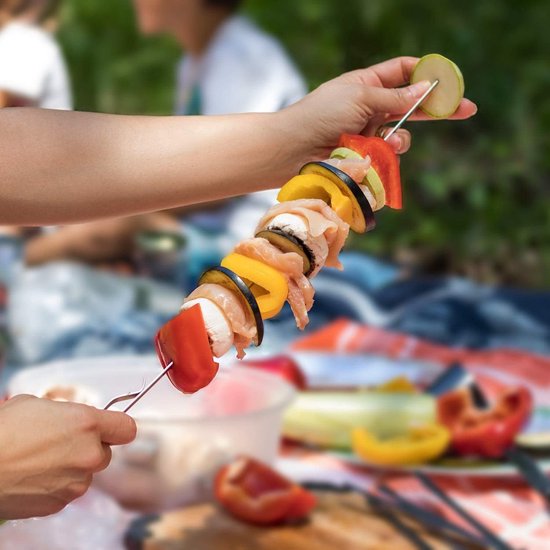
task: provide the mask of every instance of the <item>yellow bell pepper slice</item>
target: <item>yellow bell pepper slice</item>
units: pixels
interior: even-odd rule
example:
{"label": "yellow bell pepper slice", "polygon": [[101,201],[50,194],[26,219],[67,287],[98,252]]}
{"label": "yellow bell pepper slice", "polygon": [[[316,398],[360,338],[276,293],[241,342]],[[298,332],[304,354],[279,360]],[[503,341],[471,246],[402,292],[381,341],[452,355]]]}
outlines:
{"label": "yellow bell pepper slice", "polygon": [[258,260],[236,253],[231,253],[222,260],[221,265],[239,275],[249,287],[255,297],[263,319],[268,319],[277,315],[282,308],[288,295],[288,284],[286,278],[278,271],[272,267]]}
{"label": "yellow bell pepper slice", "polygon": [[448,448],[450,441],[450,433],[445,427],[437,424],[426,425],[426,426],[410,428],[406,434],[386,439],[380,439],[362,427],[354,429],[352,433],[352,444],[354,452],[368,463],[383,466],[400,466],[424,464],[442,456]]}
{"label": "yellow bell pepper slice", "polygon": [[376,391],[384,393],[406,393],[408,394],[417,393],[417,389],[415,385],[405,376],[398,376],[376,387]]}
{"label": "yellow bell pepper slice", "polygon": [[353,205],[351,200],[340,189],[336,184],[325,177],[317,174],[305,174],[296,176],[287,182],[280,190],[277,198],[279,202],[284,202],[301,199],[320,199],[327,203],[336,213],[342,220],[351,225],[353,218]]}

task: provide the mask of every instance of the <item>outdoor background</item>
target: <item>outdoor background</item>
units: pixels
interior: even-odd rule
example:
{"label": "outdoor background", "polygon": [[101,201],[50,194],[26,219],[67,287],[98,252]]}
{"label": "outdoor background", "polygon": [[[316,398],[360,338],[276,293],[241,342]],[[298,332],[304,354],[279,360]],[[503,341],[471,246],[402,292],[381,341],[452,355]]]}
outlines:
{"label": "outdoor background", "polygon": [[[464,73],[467,95],[479,104],[479,114],[472,121],[457,123],[444,122],[409,125],[414,131],[414,147],[402,162],[406,204],[404,213],[383,212],[375,233],[355,238],[352,245],[378,255],[411,263],[432,273],[463,273],[481,281],[528,286],[548,286],[550,275],[550,12],[549,0],[525,0],[521,3],[492,0],[455,2],[426,0],[248,0],[245,10],[263,27],[281,39],[312,87],[342,72],[403,54],[420,56],[435,51],[454,59]],[[180,54],[176,44],[166,39],[142,39],[136,33],[131,1],[65,0],[60,37],[69,62],[78,109],[117,113],[170,114],[172,105],[175,66]]]}

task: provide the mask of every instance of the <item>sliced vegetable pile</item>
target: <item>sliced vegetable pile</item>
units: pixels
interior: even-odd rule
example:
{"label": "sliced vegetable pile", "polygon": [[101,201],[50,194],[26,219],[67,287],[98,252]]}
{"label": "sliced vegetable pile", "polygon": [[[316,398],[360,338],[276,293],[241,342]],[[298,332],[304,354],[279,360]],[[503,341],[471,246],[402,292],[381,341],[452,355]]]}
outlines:
{"label": "sliced vegetable pile", "polygon": [[[338,256],[347,239],[350,228],[357,233],[364,233],[375,228],[375,212],[386,206],[396,209],[402,208],[402,193],[398,158],[390,145],[380,138],[357,135],[342,135],[338,146],[325,161],[307,163],[296,176],[283,186],[278,195],[279,204],[270,209],[258,224],[254,237],[237,245],[232,253],[222,259],[221,266],[205,271],[197,287],[187,298],[178,317],[162,327],[157,336],[158,355],[165,369],[171,362],[170,379],[178,389],[184,392],[194,392],[208,384],[216,374],[218,366],[214,358],[221,357],[234,346],[240,359],[244,357],[246,348],[252,344],[260,346],[263,336],[263,320],[276,316],[287,301],[293,311],[298,328],[303,329],[308,324],[308,312],[313,304],[314,290],[310,282],[324,266],[342,269]],[[434,91],[432,110],[439,117],[450,113],[464,87],[457,87],[455,66],[443,63],[441,57],[428,56],[419,61],[415,75],[424,79],[433,76],[441,81]]]}
{"label": "sliced vegetable pile", "polygon": [[375,388],[349,391],[301,391],[284,416],[283,433],[286,438],[302,444],[335,451],[353,453],[370,465],[389,467],[420,465],[440,459],[467,459],[496,460],[505,458],[507,452],[515,445],[528,449],[545,447],[538,439],[533,443],[528,436],[519,436],[533,413],[533,397],[527,388],[508,388],[496,397],[494,403],[483,408],[476,404],[477,386],[456,386],[437,397],[417,387],[405,377],[397,377]]}
{"label": "sliced vegetable pile", "polygon": [[492,406],[485,408],[480,408],[475,405],[472,395],[468,388],[462,388],[443,395],[438,401],[438,417],[440,422],[450,430],[452,447],[454,453],[460,456],[477,456],[487,458],[501,458],[510,447],[514,444],[516,437],[524,427],[533,412],[533,402],[531,394],[527,388],[511,388],[500,394]]}

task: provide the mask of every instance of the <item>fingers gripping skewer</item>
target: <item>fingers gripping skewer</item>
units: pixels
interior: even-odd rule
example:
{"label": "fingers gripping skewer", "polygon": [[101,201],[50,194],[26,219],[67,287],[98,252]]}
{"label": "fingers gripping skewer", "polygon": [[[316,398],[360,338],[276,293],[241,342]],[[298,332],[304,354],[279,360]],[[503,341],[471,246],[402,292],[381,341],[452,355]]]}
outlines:
{"label": "fingers gripping skewer", "polygon": [[384,141],[388,141],[391,136],[401,127],[416,110],[423,102],[436,87],[439,83],[439,80],[435,80],[422,96],[418,100],[394,127],[390,130],[386,136],[383,137]]}

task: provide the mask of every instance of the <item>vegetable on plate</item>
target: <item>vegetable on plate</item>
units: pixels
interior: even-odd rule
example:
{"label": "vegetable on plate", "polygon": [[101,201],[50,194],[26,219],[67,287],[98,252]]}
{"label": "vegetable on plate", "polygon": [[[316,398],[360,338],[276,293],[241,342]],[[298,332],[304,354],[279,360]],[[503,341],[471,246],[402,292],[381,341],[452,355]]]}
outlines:
{"label": "vegetable on plate", "polygon": [[386,393],[375,391],[350,392],[336,391],[310,391],[300,393],[283,416],[283,435],[288,438],[300,442],[325,448],[348,450],[352,447],[352,432],[356,427],[364,428],[378,437],[391,437],[403,434],[411,427],[436,423],[436,399],[426,394]]}
{"label": "vegetable on plate", "polygon": [[382,466],[401,466],[423,464],[435,460],[444,454],[448,447],[450,440],[450,434],[446,427],[436,424],[409,428],[405,434],[386,438],[380,438],[364,428],[355,428],[352,435],[353,449],[356,454],[370,464]]}
{"label": "vegetable on plate", "polygon": [[452,449],[455,453],[461,456],[477,456],[494,459],[503,457],[505,453],[514,443],[516,437],[523,428],[530,417],[533,409],[533,401],[530,391],[524,387],[505,390],[499,395],[493,405],[486,409],[477,407],[468,388],[462,388],[443,395],[438,399],[438,421],[450,430]]}

